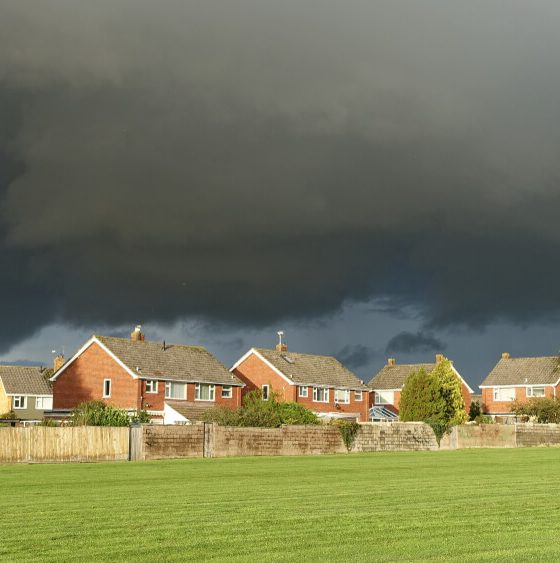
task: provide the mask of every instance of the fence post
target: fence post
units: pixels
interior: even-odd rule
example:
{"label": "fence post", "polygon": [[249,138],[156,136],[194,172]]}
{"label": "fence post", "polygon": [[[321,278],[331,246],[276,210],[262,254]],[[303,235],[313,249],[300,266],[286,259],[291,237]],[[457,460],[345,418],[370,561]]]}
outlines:
{"label": "fence post", "polygon": [[203,445],[203,457],[208,458],[213,457],[214,441],[214,431],[215,423],[210,423],[204,422]]}
{"label": "fence post", "polygon": [[139,423],[132,423],[129,428],[128,461],[137,461],[143,459],[143,435],[144,433],[142,425]]}

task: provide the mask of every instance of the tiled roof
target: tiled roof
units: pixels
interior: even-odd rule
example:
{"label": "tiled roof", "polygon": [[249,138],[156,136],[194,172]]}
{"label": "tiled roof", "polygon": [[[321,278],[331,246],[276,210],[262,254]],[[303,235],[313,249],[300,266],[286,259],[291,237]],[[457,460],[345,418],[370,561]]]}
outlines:
{"label": "tiled roof", "polygon": [[389,389],[401,389],[404,385],[406,378],[411,374],[418,371],[422,368],[428,372],[430,372],[435,368],[436,364],[434,363],[421,364],[404,364],[386,365],[372,378],[368,384],[369,389],[380,389],[378,390]]}
{"label": "tiled roof", "polygon": [[505,358],[501,358],[496,365],[482,383],[481,386],[512,385],[555,384],[560,378],[560,356],[547,356],[545,357]]}
{"label": "tiled roof", "polygon": [[52,390],[50,382],[46,378],[45,370],[41,371],[39,367],[19,366],[12,366],[0,365],[0,378],[7,394],[36,395],[52,395]]}
{"label": "tiled roof", "polygon": [[259,348],[255,350],[260,354],[277,369],[297,384],[317,385],[353,389],[368,389],[358,377],[341,364],[337,359],[331,356],[325,356],[288,352],[279,352],[275,350]]}
{"label": "tiled roof", "polygon": [[161,379],[190,382],[201,382],[231,385],[244,385],[235,375],[230,373],[228,369],[203,347],[172,344],[166,344],[164,349],[163,343],[152,341],[134,341],[128,338],[122,338],[102,336],[95,336],[103,344],[133,372],[143,379]]}
{"label": "tiled roof", "polygon": [[203,404],[183,401],[165,400],[168,405],[191,422],[203,421],[203,414],[216,405],[213,404]]}

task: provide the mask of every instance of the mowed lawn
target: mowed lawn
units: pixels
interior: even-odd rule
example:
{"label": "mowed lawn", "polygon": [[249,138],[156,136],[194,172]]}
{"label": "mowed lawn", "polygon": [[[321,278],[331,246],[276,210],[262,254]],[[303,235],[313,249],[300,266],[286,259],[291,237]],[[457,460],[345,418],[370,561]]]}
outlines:
{"label": "mowed lawn", "polygon": [[208,560],[255,561],[366,561],[420,560],[461,561],[560,560],[560,449],[467,450],[446,452],[388,453],[303,457],[202,459],[123,463],[0,466],[0,561],[91,561],[98,560],[155,561]]}

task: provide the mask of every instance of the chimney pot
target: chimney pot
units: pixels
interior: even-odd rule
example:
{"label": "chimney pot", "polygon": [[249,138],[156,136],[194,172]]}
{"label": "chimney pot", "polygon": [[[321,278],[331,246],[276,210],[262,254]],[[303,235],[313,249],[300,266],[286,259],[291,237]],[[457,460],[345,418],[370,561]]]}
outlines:
{"label": "chimney pot", "polygon": [[388,366],[392,366],[396,365],[396,359],[394,358],[388,358],[387,363]]}
{"label": "chimney pot", "polygon": [[510,353],[508,352],[502,352],[502,359],[509,359],[510,357]]}
{"label": "chimney pot", "polygon": [[282,341],[282,337],[284,336],[284,331],[281,330],[277,332],[278,338],[279,336],[279,341],[276,346],[276,351],[281,352],[287,352],[288,350],[287,344]]}
{"label": "chimney pot", "polygon": [[443,361],[444,357],[442,354],[436,354],[435,358],[436,362],[437,363],[441,363]]}

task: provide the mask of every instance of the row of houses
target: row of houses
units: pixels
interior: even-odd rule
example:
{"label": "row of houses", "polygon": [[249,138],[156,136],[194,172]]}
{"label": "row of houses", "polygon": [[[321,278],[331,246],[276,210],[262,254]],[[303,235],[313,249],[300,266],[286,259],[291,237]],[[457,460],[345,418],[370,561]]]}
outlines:
{"label": "row of houses", "polygon": [[[100,400],[133,413],[145,410],[155,423],[186,424],[200,420],[207,409],[219,405],[235,409],[241,406],[243,395],[259,388],[265,401],[275,392],[281,399],[300,403],[325,418],[349,418],[361,421],[374,420],[391,420],[397,418],[401,391],[408,376],[422,368],[429,372],[445,358],[438,353],[433,363],[413,364],[399,364],[393,358],[366,384],[334,357],[290,352],[281,338],[275,349],[252,348],[228,369],[203,347],[182,345],[146,340],[141,328],[137,326],[128,338],[93,335],[68,361],[57,355],[52,369],[18,366],[0,366],[0,416],[11,411],[21,420],[39,420],[45,417],[65,418],[80,402]],[[560,360],[558,356],[531,358],[512,358],[505,352],[497,364],[480,386],[482,393],[480,399],[485,414],[509,416],[512,400],[524,401],[532,397],[555,397],[560,383]],[[473,399],[473,390],[453,365],[454,372],[460,382],[467,412]]]}

